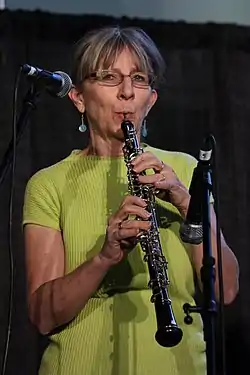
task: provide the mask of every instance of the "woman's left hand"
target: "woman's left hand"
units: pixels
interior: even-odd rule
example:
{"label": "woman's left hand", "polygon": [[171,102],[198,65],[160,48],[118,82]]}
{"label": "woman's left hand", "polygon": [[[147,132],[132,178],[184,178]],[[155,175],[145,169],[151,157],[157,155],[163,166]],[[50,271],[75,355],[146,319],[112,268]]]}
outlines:
{"label": "woman's left hand", "polygon": [[132,163],[134,171],[138,174],[148,169],[153,169],[155,172],[155,174],[145,175],[139,175],[139,181],[143,184],[152,184],[156,189],[160,191],[157,195],[161,200],[167,201],[174,205],[179,211],[183,218],[185,217],[187,212],[190,197],[189,193],[187,189],[181,182],[178,178],[174,170],[169,166],[165,164],[154,155],[150,152],[144,152],[135,158]]}

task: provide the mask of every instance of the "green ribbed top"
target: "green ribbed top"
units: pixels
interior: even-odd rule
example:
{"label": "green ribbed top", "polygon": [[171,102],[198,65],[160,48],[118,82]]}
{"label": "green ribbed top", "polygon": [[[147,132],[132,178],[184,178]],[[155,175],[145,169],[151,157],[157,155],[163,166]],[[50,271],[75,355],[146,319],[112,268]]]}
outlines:
{"label": "green ribbed top", "polygon": [[[50,336],[51,342],[43,355],[39,375],[159,375],[205,375],[206,371],[205,345],[203,339],[202,322],[198,314],[193,314],[194,322],[189,326],[184,324],[183,304],[187,302],[195,305],[193,298],[194,291],[193,270],[189,259],[187,246],[183,245],[179,238],[180,215],[173,205],[157,200],[161,244],[168,263],[168,276],[170,280],[169,292],[176,321],[184,333],[181,343],[172,348],[163,348],[155,342],[156,323],[154,305],[149,301],[152,293],[148,286],[148,270],[139,245],[129,254],[127,258],[109,272],[100,287],[89,301],[85,307],[71,323],[59,333]],[[83,262],[99,252],[104,240],[108,217],[117,210],[128,188],[125,163],[122,157],[112,158],[82,155],[79,150],[74,150],[68,157],[54,165],[37,172],[28,182],[25,195],[23,219],[23,224],[32,223],[47,226],[61,231],[65,247],[66,273],[70,272]],[[196,160],[187,154],[160,150],[145,145],[145,150],[149,150],[174,169],[181,181],[188,187],[191,179]]]}

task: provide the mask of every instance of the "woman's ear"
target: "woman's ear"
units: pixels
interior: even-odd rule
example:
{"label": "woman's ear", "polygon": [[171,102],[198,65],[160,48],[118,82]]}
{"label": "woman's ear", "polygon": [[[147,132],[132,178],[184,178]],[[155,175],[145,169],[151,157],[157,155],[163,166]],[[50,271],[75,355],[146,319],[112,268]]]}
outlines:
{"label": "woman's ear", "polygon": [[82,93],[77,90],[76,87],[72,87],[68,94],[68,96],[73,103],[75,105],[79,112],[83,113],[85,109],[85,107]]}
{"label": "woman's ear", "polygon": [[153,106],[157,100],[158,98],[158,94],[156,90],[154,89],[152,89],[150,98],[149,102],[148,111],[148,113]]}

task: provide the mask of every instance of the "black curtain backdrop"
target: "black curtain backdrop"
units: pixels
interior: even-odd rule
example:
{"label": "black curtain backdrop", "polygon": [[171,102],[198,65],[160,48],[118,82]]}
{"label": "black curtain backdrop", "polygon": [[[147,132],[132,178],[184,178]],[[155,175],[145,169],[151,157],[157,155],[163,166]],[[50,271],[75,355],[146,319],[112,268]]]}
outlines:
{"label": "black curtain backdrop", "polygon": [[[119,19],[101,16],[78,16],[56,15],[40,12],[3,11],[0,16],[0,160],[2,160],[11,138],[14,81],[19,64],[28,63],[51,71],[62,70],[69,73],[72,45],[88,30],[105,25],[130,25],[142,27],[157,43],[167,63],[166,86],[161,89],[158,102],[150,115],[148,123],[149,129],[148,142],[153,146],[165,149],[184,151],[196,156],[205,133],[212,132],[217,142],[220,207],[220,221],[225,237],[237,256],[240,266],[240,292],[234,303],[225,309],[226,335],[227,375],[249,373],[248,358],[250,351],[250,295],[248,288],[250,281],[250,263],[249,246],[250,234],[249,193],[250,79],[250,28],[233,25],[175,23],[123,18]],[[36,170],[54,163],[68,155],[73,148],[82,148],[86,143],[86,137],[77,132],[80,118],[67,98],[57,99],[43,93],[18,146],[14,201],[13,236],[13,247],[15,274],[13,320],[7,374],[34,375],[38,366],[43,342],[28,322],[26,304],[23,240],[21,226],[23,195],[27,180]],[[8,200],[10,192],[10,178],[9,174],[0,188],[1,207],[0,213],[0,353],[2,358],[6,328],[9,292],[8,217]],[[27,81],[22,78],[17,108],[20,112],[24,95],[28,88]]]}

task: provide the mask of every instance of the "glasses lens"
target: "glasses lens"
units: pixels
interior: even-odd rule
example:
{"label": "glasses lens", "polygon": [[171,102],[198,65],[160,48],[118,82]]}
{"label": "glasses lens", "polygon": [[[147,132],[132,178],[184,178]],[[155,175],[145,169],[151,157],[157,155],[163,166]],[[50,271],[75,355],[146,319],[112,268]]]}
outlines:
{"label": "glasses lens", "polygon": [[112,71],[108,71],[104,70],[102,71],[101,71],[98,77],[99,80],[102,84],[110,86],[114,86],[120,84],[122,81],[122,75],[118,72]]}
{"label": "glasses lens", "polygon": [[140,72],[136,72],[131,75],[131,78],[134,86],[137,87],[145,87],[149,86],[149,78],[147,74]]}
{"label": "glasses lens", "polygon": [[[92,74],[92,78],[99,81],[100,84],[108,86],[114,86],[118,85],[123,81],[124,77],[119,71],[106,70],[102,70]],[[133,86],[136,87],[142,88],[147,87],[151,85],[152,81],[148,74],[141,72],[135,72],[130,75],[130,76]]]}

